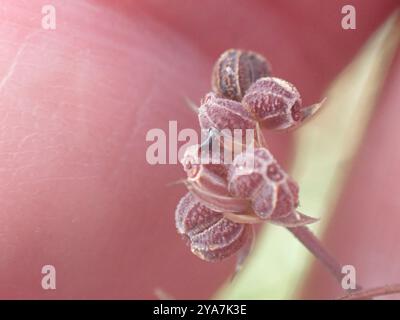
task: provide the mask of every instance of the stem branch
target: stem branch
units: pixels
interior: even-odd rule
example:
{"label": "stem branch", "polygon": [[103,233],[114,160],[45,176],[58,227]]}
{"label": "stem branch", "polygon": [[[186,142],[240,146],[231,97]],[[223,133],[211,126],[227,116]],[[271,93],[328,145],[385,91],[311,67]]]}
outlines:
{"label": "stem branch", "polygon": [[339,298],[339,300],[353,300],[370,299],[379,296],[388,295],[393,294],[400,293],[400,284],[395,284],[391,285],[388,285],[380,287],[362,290],[348,294]]}
{"label": "stem branch", "polygon": [[[327,252],[319,240],[312,232],[307,226],[301,226],[297,227],[286,227],[307,249],[325,266],[336,279],[340,285],[343,278],[342,269],[341,264],[337,262],[335,258]],[[357,285],[356,290],[360,290],[362,288]]]}

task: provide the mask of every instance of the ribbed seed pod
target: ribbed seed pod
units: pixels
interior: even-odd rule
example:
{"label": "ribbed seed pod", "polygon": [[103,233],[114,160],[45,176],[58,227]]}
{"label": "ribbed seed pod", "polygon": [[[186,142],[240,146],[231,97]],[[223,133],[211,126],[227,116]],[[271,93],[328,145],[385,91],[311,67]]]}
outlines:
{"label": "ribbed seed pod", "polygon": [[212,76],[212,89],[218,96],[233,100],[240,101],[243,97],[250,85],[260,78],[265,77],[270,75],[270,66],[266,59],[261,55],[255,52],[236,49],[230,49],[221,54],[221,55],[213,67]]}
{"label": "ribbed seed pod", "polygon": [[191,193],[187,193],[180,201],[175,212],[175,218],[177,231],[186,239],[193,253],[204,260],[213,262],[218,261],[231,256],[239,251],[243,246],[247,244],[252,234],[250,225],[235,223],[225,218],[222,213],[216,212],[210,209],[204,205],[195,197]]}
{"label": "ribbed seed pod", "polygon": [[[213,93],[209,93],[203,100],[198,113],[200,127],[204,130],[215,130],[221,134],[231,144],[234,142],[244,144],[246,143],[246,130],[251,130],[251,139],[256,140],[256,122],[252,117],[243,107],[241,103],[229,99],[219,98]],[[223,148],[232,148],[232,146],[228,146],[225,142]],[[239,141],[230,141],[235,138],[239,138],[241,140]],[[235,132],[239,132],[239,137],[235,137]],[[251,143],[248,140],[247,143]]]}
{"label": "ribbed seed pod", "polygon": [[250,87],[242,101],[243,106],[263,127],[274,130],[284,130],[296,126],[302,119],[301,107],[302,103],[300,95],[298,91],[293,85],[286,81],[278,78],[270,77],[266,77],[258,80]]}

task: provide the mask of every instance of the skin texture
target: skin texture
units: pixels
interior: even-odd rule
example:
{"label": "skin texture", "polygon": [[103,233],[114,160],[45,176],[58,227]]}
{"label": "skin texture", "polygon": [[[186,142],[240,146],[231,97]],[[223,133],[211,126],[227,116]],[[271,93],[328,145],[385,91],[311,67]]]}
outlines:
{"label": "skin texture", "polygon": [[[195,116],[186,106],[182,97],[186,96],[197,102],[209,90],[212,65],[219,54],[229,47],[240,47],[264,53],[272,63],[274,75],[287,79],[298,87],[305,103],[316,101],[332,79],[350,60],[368,36],[393,9],[397,1],[353,1],[359,7],[357,31],[345,32],[340,27],[340,9],[345,2],[331,2],[323,7],[319,1],[169,1],[167,7],[163,1],[51,1],[57,11],[57,29],[52,31],[41,29],[41,7],[49,2],[3,0],[0,7],[0,235],[0,298],[155,298],[154,289],[161,288],[176,298],[208,298],[231,273],[234,260],[211,265],[193,256],[177,234],[174,225],[174,209],[185,190],[183,186],[165,186],[185,175],[179,165],[150,166],[146,161],[145,153],[149,143],[145,141],[147,130],[154,128],[168,129],[168,120],[178,120],[178,129],[199,127]],[[268,135],[269,148],[285,167],[290,159],[290,135]],[[41,267],[47,264],[55,265],[57,272],[57,290],[46,291],[41,288]],[[378,144],[390,157],[390,137],[380,138],[379,123],[375,135],[367,138],[388,142]],[[366,171],[373,163],[362,159]],[[354,184],[359,184],[363,173],[358,173]],[[390,125],[396,128],[395,118],[392,114]],[[230,15],[220,16],[228,6]],[[387,116],[381,113],[382,124]],[[316,295],[329,294],[318,290]],[[359,237],[359,248],[364,246]]]}

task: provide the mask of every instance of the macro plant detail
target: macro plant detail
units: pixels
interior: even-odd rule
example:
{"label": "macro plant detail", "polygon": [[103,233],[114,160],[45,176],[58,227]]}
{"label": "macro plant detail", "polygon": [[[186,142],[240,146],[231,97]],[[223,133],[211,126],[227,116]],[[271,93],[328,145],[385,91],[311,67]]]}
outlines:
{"label": "macro plant detail", "polygon": [[0,104],[1,108],[0,171],[0,243],[1,249],[0,298],[5,300],[96,299],[163,300],[145,303],[146,312],[155,317],[189,318],[200,310],[206,319],[216,305],[221,316],[233,305],[244,306],[249,318],[266,300],[367,299],[386,294],[388,300],[400,299],[399,199],[394,195],[400,184],[400,146],[394,137],[400,137],[400,0],[328,1],[309,0],[189,1],[75,1],[3,0],[1,6]]}
{"label": "macro plant detail", "polygon": [[[309,232],[304,226],[317,220],[297,211],[299,192],[298,185],[281,167],[268,149],[260,128],[275,130],[284,130],[297,127],[321,108],[322,103],[303,108],[298,90],[289,82],[275,77],[265,76],[270,74],[269,67],[266,61],[260,54],[240,50],[230,49],[221,55],[214,67],[212,75],[212,86],[214,91],[206,95],[197,111],[200,127],[210,133],[205,145],[195,145],[188,148],[181,161],[187,176],[185,183],[189,191],[178,204],[175,215],[176,225],[179,234],[183,236],[194,254],[207,261],[218,261],[238,253],[238,264],[242,263],[245,257],[249,253],[254,232],[253,227],[255,223],[269,222],[286,227],[301,239],[300,233]],[[237,140],[229,141],[235,130],[240,130],[242,139],[247,128],[255,131],[252,143],[240,144],[241,152],[232,155],[232,144],[238,144]],[[222,148],[224,157],[219,151],[216,160],[213,154],[205,162],[201,150],[213,151],[210,142],[217,142],[218,148]],[[324,251],[313,248],[311,252],[323,252],[320,257],[327,260],[331,270],[338,276],[339,268]],[[313,240],[306,240],[308,248],[314,247],[313,237],[302,237]],[[227,154],[231,156],[233,161],[224,161]]]}
{"label": "macro plant detail", "polygon": [[[180,161],[186,174],[185,184],[189,192],[180,200],[175,212],[176,228],[194,254],[205,261],[217,262],[232,256],[237,255],[236,272],[241,269],[243,263],[250,252],[255,238],[254,224],[268,222],[284,227],[313,254],[341,285],[343,277],[341,264],[327,252],[307,226],[317,220],[298,211],[299,197],[299,186],[279,164],[269,150],[261,129],[284,131],[296,129],[307,121],[320,110],[325,100],[309,106],[303,106],[300,94],[294,85],[285,80],[271,76],[268,61],[259,54],[248,51],[229,49],[221,55],[214,66],[212,74],[212,92],[205,95],[196,111],[201,129],[209,131],[208,139],[200,145],[194,145],[188,148]],[[365,290],[356,283],[341,299],[370,299],[376,296],[399,292],[400,285],[388,285]],[[247,138],[246,129],[254,133],[250,142],[243,143],[243,139]],[[235,135],[239,131],[239,137]]]}

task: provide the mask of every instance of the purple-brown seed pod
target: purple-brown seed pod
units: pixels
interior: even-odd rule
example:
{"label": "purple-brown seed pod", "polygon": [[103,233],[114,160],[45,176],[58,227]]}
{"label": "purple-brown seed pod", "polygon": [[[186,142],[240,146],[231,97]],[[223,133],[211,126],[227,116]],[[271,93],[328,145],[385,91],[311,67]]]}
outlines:
{"label": "purple-brown seed pod", "polygon": [[[217,130],[224,139],[228,139],[227,141],[243,144],[252,142],[250,141],[246,141],[246,130],[250,130],[251,135],[251,139],[256,140],[256,132],[257,124],[249,113],[245,110],[240,102],[217,97],[214,93],[209,93],[203,100],[198,113],[200,127],[204,130]],[[239,133],[239,137],[235,137],[235,128]],[[235,138],[242,139],[238,142]],[[235,141],[231,141],[231,139],[235,139]]]}
{"label": "purple-brown seed pod", "polygon": [[178,233],[182,235],[187,241],[190,246],[193,253],[202,259],[208,261],[219,261],[236,253],[245,245],[249,242],[249,238],[252,236],[251,227],[250,225],[235,223],[225,218],[223,214],[212,210],[203,204],[195,197],[191,193],[187,193],[180,201],[176,209],[175,216],[176,226]]}
{"label": "purple-brown seed pod", "polygon": [[270,66],[266,59],[261,55],[255,52],[236,49],[230,49],[221,54],[221,55],[213,67],[212,76],[212,90],[219,96],[232,100],[241,101],[244,95],[251,84],[261,77],[265,77],[270,75]]}
{"label": "purple-brown seed pod", "polygon": [[268,150],[264,148],[257,148],[252,152],[245,152],[239,155],[235,158],[229,173],[228,182],[228,188],[232,195],[236,197],[247,198],[251,200],[254,213],[261,219],[279,220],[295,212],[298,205],[298,188],[296,184],[279,165]]}
{"label": "purple-brown seed pod", "polygon": [[264,127],[275,130],[283,130],[294,126],[302,119],[301,110],[302,101],[299,92],[293,85],[286,81],[275,77],[266,77],[258,80],[249,88],[242,101],[244,108]]}
{"label": "purple-brown seed pod", "polygon": [[297,127],[313,116],[321,107],[324,101],[306,107],[302,107],[302,102],[300,94],[294,85],[284,80],[274,77],[265,77],[256,81],[248,90],[242,101],[243,106],[262,127],[273,130],[284,130],[293,129]]}

